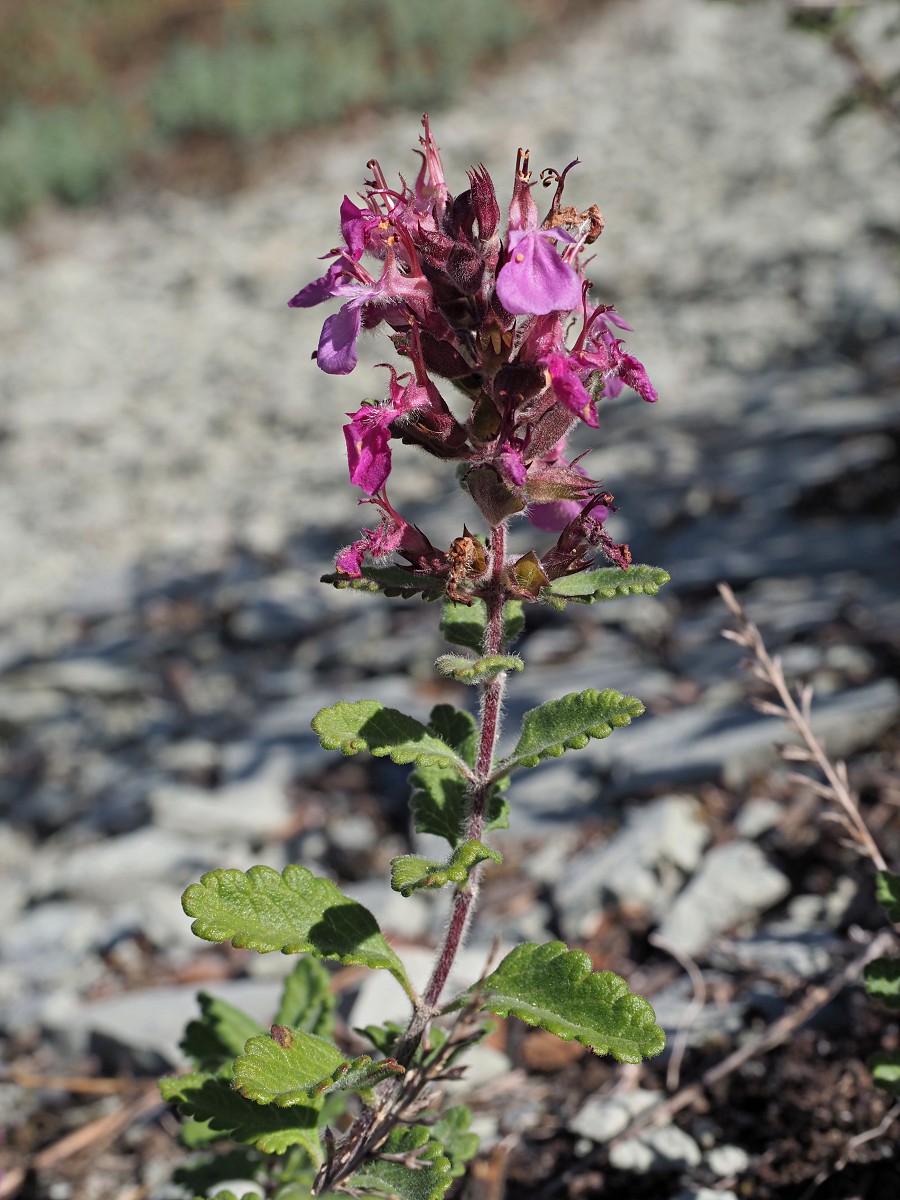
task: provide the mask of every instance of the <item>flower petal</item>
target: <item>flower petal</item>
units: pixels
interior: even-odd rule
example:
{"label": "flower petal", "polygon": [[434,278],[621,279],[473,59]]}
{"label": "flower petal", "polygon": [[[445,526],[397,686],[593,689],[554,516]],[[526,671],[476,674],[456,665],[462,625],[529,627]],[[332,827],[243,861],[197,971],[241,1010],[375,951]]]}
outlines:
{"label": "flower petal", "polygon": [[357,299],[346,304],[335,314],[328,317],[323,324],[316,357],[317,365],[326,373],[339,375],[350,374],[357,364],[358,358],[356,344],[360,332],[362,303]]}
{"label": "flower petal", "polygon": [[541,231],[511,231],[508,235],[508,260],[498,273],[496,285],[497,296],[507,311],[514,315],[543,315],[558,311],[568,311],[576,308],[581,304],[582,287],[574,268],[565,263]]}

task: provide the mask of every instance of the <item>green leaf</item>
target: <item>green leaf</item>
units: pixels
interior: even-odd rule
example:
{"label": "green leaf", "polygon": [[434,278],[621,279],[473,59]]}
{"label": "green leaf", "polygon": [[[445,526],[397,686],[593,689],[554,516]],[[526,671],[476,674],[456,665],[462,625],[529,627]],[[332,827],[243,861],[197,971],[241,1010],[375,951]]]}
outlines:
{"label": "green leaf", "polygon": [[[484,600],[476,599],[470,606],[445,600],[440,626],[441,632],[447,641],[473,651],[480,656],[482,652],[487,621],[487,609]],[[524,626],[524,615],[521,601],[511,600],[504,605],[503,647],[507,646],[519,636]]]}
{"label": "green leaf", "polygon": [[900,875],[885,871],[878,871],[876,877],[876,898],[885,910],[890,920],[894,923],[900,923]]}
{"label": "green leaf", "polygon": [[896,1096],[900,1096],[900,1051],[884,1051],[872,1055],[868,1058],[867,1062],[875,1083]]}
{"label": "green leaf", "polygon": [[230,1079],[197,1073],[161,1079],[159,1086],[165,1101],[178,1104],[182,1112],[200,1122],[206,1122],[211,1132],[219,1138],[225,1137],[252,1146],[266,1154],[281,1154],[294,1145],[302,1146],[316,1165],[322,1164],[322,1153],[317,1127],[319,1115],[317,1101],[289,1109],[257,1104],[243,1096],[233,1088]]}
{"label": "green leaf", "polygon": [[566,749],[583,749],[591,738],[604,739],[616,729],[626,726],[645,711],[643,704],[635,698],[609,688],[601,692],[590,689],[580,693],[572,693],[527,712],[523,719],[522,732],[513,754],[498,766],[496,774],[506,773],[518,767],[534,767],[543,759],[560,756]]}
{"label": "green leaf", "polygon": [[453,679],[457,682],[474,685],[491,681],[500,673],[510,670],[520,671],[524,669],[524,662],[517,655],[496,655],[483,657],[476,660],[461,655],[447,654],[439,657],[436,661],[436,668],[440,673]]}
{"label": "green leaf", "polygon": [[431,1136],[440,1143],[451,1163],[451,1173],[454,1178],[461,1177],[465,1172],[465,1163],[477,1154],[480,1143],[479,1135],[469,1132],[472,1120],[472,1111],[464,1106],[456,1106],[447,1110],[431,1128]]}
{"label": "green leaf", "polygon": [[486,979],[473,986],[449,1007],[458,1009],[468,1003],[502,1017],[516,1016],[531,1025],[539,1026],[566,1041],[575,1039],[596,1054],[610,1054],[623,1063],[637,1063],[662,1051],[665,1043],[663,1031],[657,1026],[654,1011],[647,1000],[630,992],[624,980],[608,971],[593,973],[590,958],[581,951],[569,950],[561,941],[540,945],[528,942],[515,948]]}
{"label": "green leaf", "polygon": [[613,566],[566,575],[554,580],[542,589],[538,598],[549,603],[557,609],[562,609],[570,602],[592,604],[598,601],[633,595],[656,595],[660,588],[670,581],[670,575],[663,569],[636,563],[625,570]]}
{"label": "green leaf", "polygon": [[446,579],[418,574],[398,566],[377,567],[365,565],[361,569],[361,576],[355,579],[339,573],[332,573],[321,576],[322,582],[331,584],[339,590],[348,589],[382,593],[388,597],[411,598],[421,593],[424,600],[432,601],[446,595]]}
{"label": "green leaf", "polygon": [[284,983],[280,1005],[275,1018],[275,1024],[290,1026],[305,1032],[328,1038],[333,1034],[335,1022],[334,1016],[337,1001],[330,989],[330,974],[315,958],[305,957],[299,959]]}
{"label": "green leaf", "polygon": [[479,863],[489,859],[497,863],[502,863],[502,855],[474,838],[456,846],[449,858],[443,863],[415,855],[405,855],[394,858],[391,862],[391,888],[407,898],[416,890],[441,888],[450,883],[461,885],[465,884],[472,869]]}
{"label": "green leaf", "polygon": [[354,1031],[370,1041],[375,1048],[384,1056],[389,1057],[393,1054],[396,1045],[404,1031],[404,1027],[394,1021],[389,1021],[381,1025],[370,1025],[363,1028],[358,1028]]}
{"label": "green leaf", "polygon": [[[445,838],[451,846],[456,846],[460,840],[468,808],[467,786],[456,770],[442,767],[419,767],[410,774],[412,793],[410,804],[416,830],[421,833],[431,833]],[[437,705],[430,714],[429,729],[456,752],[467,765],[475,766],[479,735],[478,726],[471,714],[448,705]],[[487,799],[485,832],[508,827],[508,804],[500,793],[507,784],[503,782],[492,788]]]}
{"label": "green leaf", "polygon": [[256,1021],[224,1000],[202,992],[197,997],[201,1013],[200,1018],[190,1021],[186,1027],[180,1047],[198,1071],[215,1073],[241,1053],[247,1040],[263,1032],[263,1027]]}
{"label": "green leaf", "polygon": [[874,960],[866,965],[864,973],[865,985],[868,995],[879,1000],[890,1009],[900,1009],[900,958],[886,958],[882,957]]}
{"label": "green leaf", "polygon": [[452,1181],[452,1167],[440,1144],[430,1138],[429,1130],[421,1125],[395,1129],[380,1149],[378,1154],[408,1157],[411,1165],[379,1158],[368,1162],[346,1180],[347,1188],[373,1192],[401,1200],[438,1200],[445,1195]]}
{"label": "green leaf", "polygon": [[414,718],[372,700],[364,700],[356,702],[342,702],[320,711],[310,723],[325,750],[339,749],[347,756],[366,750],[378,757],[389,756],[393,762],[400,764],[414,763],[424,766],[453,766],[466,775],[466,765],[452,749]]}
{"label": "green leaf", "polygon": [[252,1037],[234,1064],[234,1085],[241,1094],[259,1104],[273,1104],[281,1108],[308,1104],[324,1093],[334,1089],[366,1092],[386,1078],[403,1073],[403,1068],[393,1060],[374,1062],[366,1055],[349,1061],[337,1047],[321,1038],[282,1026],[274,1025],[271,1036]]}
{"label": "green leaf", "polygon": [[281,874],[269,867],[253,866],[245,873],[236,869],[214,870],[203,875],[200,883],[189,886],[181,899],[186,915],[196,918],[191,928],[196,936],[212,942],[231,941],[234,946],[264,952],[309,953],[325,959],[335,959],[347,965],[357,964],[390,971],[410,997],[413,993],[401,961],[386,942],[373,915],[359,903],[345,896],[331,881],[318,878],[304,867],[289,864]]}
{"label": "green leaf", "polygon": [[[430,833],[444,838],[454,848],[461,839],[468,809],[467,788],[457,773],[437,768],[421,768],[411,773],[410,780],[413,788],[410,805],[416,830],[420,833]],[[509,805],[503,793],[509,780],[502,779],[492,786],[487,798],[485,832],[509,827]]]}

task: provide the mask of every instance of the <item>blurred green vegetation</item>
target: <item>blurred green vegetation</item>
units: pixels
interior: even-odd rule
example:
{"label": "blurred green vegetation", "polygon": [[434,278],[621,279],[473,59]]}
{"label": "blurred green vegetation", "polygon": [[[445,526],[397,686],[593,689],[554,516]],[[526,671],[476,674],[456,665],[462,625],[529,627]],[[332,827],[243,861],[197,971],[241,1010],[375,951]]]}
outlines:
{"label": "blurred green vegetation", "polygon": [[428,0],[25,0],[0,7],[0,223],[14,222],[47,197],[78,205],[99,198],[117,173],[138,159],[145,164],[195,135],[215,137],[236,153],[244,154],[270,139],[301,128],[332,123],[365,108],[438,107],[517,42],[555,21],[567,6],[545,0],[457,0],[445,5]]}

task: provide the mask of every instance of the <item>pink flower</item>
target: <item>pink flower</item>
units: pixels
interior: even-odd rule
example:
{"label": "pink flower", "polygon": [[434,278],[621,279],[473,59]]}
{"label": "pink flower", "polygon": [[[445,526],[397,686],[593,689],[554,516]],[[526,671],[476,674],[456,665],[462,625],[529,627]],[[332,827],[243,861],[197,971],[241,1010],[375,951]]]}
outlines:
{"label": "pink flower", "polygon": [[[596,414],[594,402],[583,384],[577,359],[565,353],[556,352],[545,356],[540,360],[549,372],[554,393],[570,410],[592,428],[597,428],[599,423]],[[584,374],[584,366],[580,371]]]}
{"label": "pink flower", "polygon": [[563,260],[550,243],[555,241],[574,242],[572,236],[559,228],[550,230],[510,230],[507,241],[507,261],[498,273],[496,284],[497,296],[508,312],[514,315],[544,315],[558,311],[571,311],[581,304],[582,288],[581,281],[573,268]]}

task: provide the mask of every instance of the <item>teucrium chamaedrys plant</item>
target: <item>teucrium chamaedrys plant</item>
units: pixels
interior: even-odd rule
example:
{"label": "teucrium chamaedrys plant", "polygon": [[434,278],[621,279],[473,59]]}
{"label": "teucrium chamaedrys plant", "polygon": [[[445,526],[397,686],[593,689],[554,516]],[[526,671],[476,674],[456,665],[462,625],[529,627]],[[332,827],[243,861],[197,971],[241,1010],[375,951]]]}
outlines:
{"label": "teucrium chamaedrys plant", "polygon": [[[290,300],[294,308],[339,299],[340,309],[324,321],[316,357],[325,373],[347,374],[355,368],[360,330],[384,326],[404,369],[388,365],[388,396],[360,406],[345,427],[350,477],[379,518],[338,556],[328,584],[444,602],[440,631],[455,649],[437,659],[440,674],[478,690],[478,716],[440,703],[425,723],[372,700],[339,703],[318,713],[312,724],[324,747],[351,755],[363,751],[411,766],[413,827],[449,843],[443,860],[405,854],[393,860],[391,886],[405,897],[420,889],[451,888],[449,919],[430,977],[420,994],[368,910],[301,866],[212,871],[186,890],[183,903],[198,937],[254,949],[301,955],[269,1032],[218,1000],[202,997],[202,1017],[189,1027],[183,1046],[197,1069],[162,1086],[191,1119],[186,1133],[192,1145],[225,1138],[252,1148],[242,1170],[265,1170],[278,1198],[339,1190],[426,1200],[442,1196],[477,1148],[465,1108],[434,1112],[435,1084],[457,1072],[456,1060],[485,1034],[481,1013],[515,1017],[630,1064],[660,1052],[664,1043],[651,1006],[610,971],[594,972],[587,956],[558,942],[519,945],[462,994],[445,996],[448,977],[475,907],[481,870],[502,857],[486,838],[508,824],[507,783],[514,772],[611,734],[644,712],[640,701],[611,689],[569,694],[526,713],[517,741],[498,758],[498,732],[507,675],[524,667],[510,647],[523,628],[523,604],[587,603],[630,594],[654,594],[669,578],[662,569],[632,564],[628,547],[616,544],[603,527],[614,498],[564,453],[566,436],[577,422],[597,428],[597,402],[629,386],[649,402],[658,398],[640,362],[622,348],[625,323],[610,305],[591,303],[581,257],[604,228],[597,206],[580,211],[561,202],[569,167],[540,176],[555,191],[543,220],[535,203],[528,152],[519,151],[505,231],[491,178],[483,166],[468,171],[469,188],[452,196],[426,118],[416,181],[391,183],[375,160],[359,205],[345,196],[339,212],[343,245],[331,252],[329,269]],[[448,548],[439,548],[394,509],[385,489],[397,441],[452,464],[474,511]],[[391,972],[409,1000],[409,1021],[361,1030],[371,1052],[354,1057],[336,1046],[327,977],[316,958]],[[542,551],[507,552],[507,529],[513,519],[557,538]],[[457,394],[451,407],[434,380]],[[285,1154],[277,1169],[261,1159]]]}

